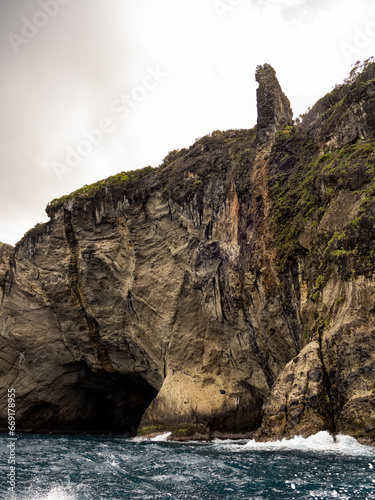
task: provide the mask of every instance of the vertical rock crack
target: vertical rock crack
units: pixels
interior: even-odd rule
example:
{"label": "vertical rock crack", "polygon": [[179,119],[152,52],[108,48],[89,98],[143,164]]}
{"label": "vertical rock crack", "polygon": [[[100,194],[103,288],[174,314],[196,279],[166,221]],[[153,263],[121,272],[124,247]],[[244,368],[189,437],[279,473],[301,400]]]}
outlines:
{"label": "vertical rock crack", "polygon": [[88,327],[90,340],[91,340],[95,354],[103,368],[107,371],[112,371],[112,368],[109,356],[107,350],[104,345],[100,333],[100,327],[98,322],[91,312],[90,312],[85,304],[81,289],[79,277],[79,246],[74,231],[71,211],[64,209],[64,224],[65,234],[69,250],[69,260],[68,273],[70,288],[80,307],[80,311],[85,318]]}

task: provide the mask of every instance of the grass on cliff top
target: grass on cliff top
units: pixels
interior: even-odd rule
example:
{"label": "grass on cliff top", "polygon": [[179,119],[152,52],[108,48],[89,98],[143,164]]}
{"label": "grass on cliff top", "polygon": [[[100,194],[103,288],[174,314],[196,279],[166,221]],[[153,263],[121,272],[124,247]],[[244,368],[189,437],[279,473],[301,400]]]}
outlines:
{"label": "grass on cliff top", "polygon": [[53,200],[48,204],[47,208],[58,208],[62,206],[67,202],[72,200],[76,201],[90,198],[106,187],[113,187],[124,188],[131,183],[136,183],[156,169],[149,166],[142,169],[120,173],[103,180],[98,181],[92,184],[83,186],[83,187],[69,194]]}
{"label": "grass on cliff top", "polygon": [[150,166],[136,170],[124,172],[117,174],[83,187],[67,195],[54,199],[47,205],[47,209],[57,209],[61,207],[68,201],[77,201],[92,198],[97,193],[107,187],[109,188],[113,187],[123,189],[132,184],[136,184],[152,172],[156,170],[163,169],[169,166],[185,155],[190,153],[198,148],[205,147],[219,143],[234,143],[238,138],[246,135],[249,131],[244,128],[239,130],[235,130],[221,131],[217,130],[201,138],[197,138],[195,143],[188,148],[170,151],[159,166],[154,168]]}
{"label": "grass on cliff top", "polygon": [[28,237],[32,235],[35,235],[44,233],[48,223],[46,222],[42,223],[37,223],[31,228],[27,231],[16,245],[24,240]]}

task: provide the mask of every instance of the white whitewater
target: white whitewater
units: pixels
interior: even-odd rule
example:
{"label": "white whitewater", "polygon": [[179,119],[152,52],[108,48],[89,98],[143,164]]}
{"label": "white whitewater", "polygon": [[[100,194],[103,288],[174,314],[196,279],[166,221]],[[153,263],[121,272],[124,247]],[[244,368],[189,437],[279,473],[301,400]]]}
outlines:
{"label": "white whitewater", "polygon": [[171,432],[167,432],[160,435],[158,435],[150,439],[150,441],[157,442],[163,442],[168,441],[168,437],[172,434]]}
{"label": "white whitewater", "polygon": [[77,496],[72,492],[70,488],[65,488],[61,486],[55,486],[51,488],[51,490],[46,494],[38,494],[30,499],[33,500],[77,500]]}
{"label": "white whitewater", "polygon": [[296,436],[291,439],[284,439],[279,441],[265,442],[258,442],[251,440],[243,446],[244,449],[249,450],[279,450],[284,449],[308,451],[321,452],[330,452],[354,455],[374,454],[375,450],[373,448],[360,444],[354,437],[343,435],[337,435],[335,438],[326,431],[321,431],[316,434],[304,439],[302,436]]}

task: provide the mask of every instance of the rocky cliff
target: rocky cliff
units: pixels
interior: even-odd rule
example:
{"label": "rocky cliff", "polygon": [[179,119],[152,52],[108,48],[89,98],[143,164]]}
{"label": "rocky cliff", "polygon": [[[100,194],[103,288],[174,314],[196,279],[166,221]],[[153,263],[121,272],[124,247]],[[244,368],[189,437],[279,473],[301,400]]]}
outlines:
{"label": "rocky cliff", "polygon": [[0,426],[7,430],[7,389],[15,387],[18,431],[150,433],[171,430],[175,439],[229,435],[255,435],[259,440],[311,434],[323,429],[348,434],[368,443],[375,443],[375,287],[374,272],[375,224],[375,65],[369,60],[351,78],[320,100],[298,124],[293,125],[290,105],[269,65],[257,68],[258,123],[254,129],[211,133],[187,149],[170,152],[159,168],[126,172],[83,188],[46,206],[50,221],[29,231],[14,248],[0,247]]}

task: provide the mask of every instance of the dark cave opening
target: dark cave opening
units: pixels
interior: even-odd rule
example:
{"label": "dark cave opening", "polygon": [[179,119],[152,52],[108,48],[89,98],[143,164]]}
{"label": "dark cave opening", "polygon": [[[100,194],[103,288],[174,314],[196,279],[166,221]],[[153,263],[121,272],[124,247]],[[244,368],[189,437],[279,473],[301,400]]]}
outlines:
{"label": "dark cave opening", "polygon": [[[18,430],[26,432],[53,433],[124,434],[128,436],[136,435],[142,416],[159,391],[151,385],[138,373],[125,374],[102,371],[94,372],[83,363],[71,365],[65,376],[61,377],[59,387],[55,387],[55,395],[53,403],[49,397],[37,402],[21,415],[18,421]],[[72,384],[72,373],[74,380]]]}
{"label": "dark cave opening", "polygon": [[127,433],[135,435],[143,415],[149,405],[159,392],[153,387],[139,374],[124,374],[101,372],[89,372],[87,377],[74,389],[80,393],[79,397],[84,404],[82,422],[88,432],[115,433]]}

